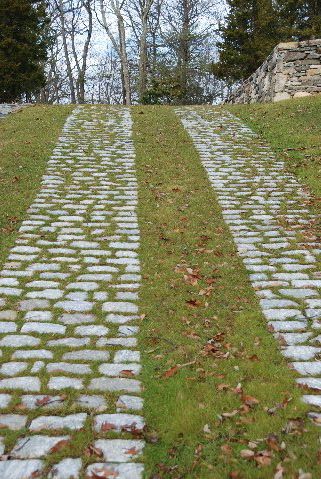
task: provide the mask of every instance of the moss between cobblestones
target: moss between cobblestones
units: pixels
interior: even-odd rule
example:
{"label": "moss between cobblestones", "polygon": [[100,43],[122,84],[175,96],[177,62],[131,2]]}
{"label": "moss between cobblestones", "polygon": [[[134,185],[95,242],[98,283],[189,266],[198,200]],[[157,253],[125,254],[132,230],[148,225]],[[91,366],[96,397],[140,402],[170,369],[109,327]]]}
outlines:
{"label": "moss between cobblestones", "polygon": [[0,121],[0,265],[6,259],[9,249],[13,244],[18,229],[30,204],[38,191],[41,178],[46,166],[48,158],[56,143],[66,119],[73,110],[73,106],[33,106],[6,117]]}
{"label": "moss between cobblestones", "polygon": [[[142,239],[141,249],[143,281],[141,294],[142,328],[140,346],[144,354],[145,414],[153,443],[146,450],[146,478],[218,479],[231,477],[249,479],[274,477],[277,465],[282,461],[285,479],[297,477],[300,469],[317,475],[319,467],[317,457],[319,430],[306,419],[307,408],[300,400],[300,392],[295,386],[295,375],[285,363],[261,313],[256,297],[222,216],[214,194],[193,145],[172,109],[164,107],[134,107],[133,112],[139,186],[139,216]],[[277,435],[279,445],[283,440],[287,449],[273,452],[272,466],[259,467],[256,462],[240,458],[240,450],[249,449],[249,441],[263,440],[256,449],[271,451],[271,446],[263,439],[272,434]],[[255,397],[260,403],[240,412],[243,403],[237,388],[240,382],[245,394]],[[290,418],[301,418],[304,432],[296,431],[291,434],[284,432]],[[287,398],[292,398],[284,409],[276,409],[274,414],[269,415],[266,410],[281,403]],[[207,341],[213,338],[212,355]],[[232,413],[230,417],[223,417],[222,413]]]}

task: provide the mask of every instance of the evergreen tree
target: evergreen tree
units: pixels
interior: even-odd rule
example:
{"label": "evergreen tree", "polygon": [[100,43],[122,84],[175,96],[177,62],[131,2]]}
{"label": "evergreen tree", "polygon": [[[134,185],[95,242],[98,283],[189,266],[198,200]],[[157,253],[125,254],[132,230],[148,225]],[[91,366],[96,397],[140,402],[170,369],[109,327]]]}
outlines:
{"label": "evergreen tree", "polygon": [[284,0],[279,3],[279,14],[282,21],[283,36],[285,36],[289,39],[300,40],[315,38],[321,38],[321,0]]}
{"label": "evergreen tree", "polygon": [[259,67],[281,38],[278,22],[276,20],[276,12],[273,0],[228,0],[229,12],[225,24],[220,30],[222,40],[218,44],[220,56],[219,62],[213,65],[213,73],[218,77],[226,80],[230,83],[247,78]]}
{"label": "evergreen tree", "polygon": [[46,58],[47,41],[47,37],[46,33],[47,29],[46,5],[44,0],[0,0],[0,102],[11,102],[23,98],[30,99],[31,95],[39,90],[45,81],[43,65]]}

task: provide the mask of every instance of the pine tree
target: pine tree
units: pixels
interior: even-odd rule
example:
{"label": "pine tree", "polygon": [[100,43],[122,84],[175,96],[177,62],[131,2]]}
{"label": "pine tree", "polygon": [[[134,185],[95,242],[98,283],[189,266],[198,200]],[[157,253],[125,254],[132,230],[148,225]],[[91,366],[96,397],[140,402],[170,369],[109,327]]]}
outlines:
{"label": "pine tree", "polygon": [[46,58],[46,53],[48,38],[46,34],[47,28],[46,8],[44,0],[0,0],[0,102],[10,102],[18,100],[24,96],[26,99],[30,99],[31,95],[39,90],[44,83],[44,72],[43,65]]}
{"label": "pine tree", "polygon": [[219,62],[213,65],[213,73],[218,77],[228,81],[230,83],[247,78],[258,68],[280,40],[280,33],[273,0],[228,0],[229,10],[225,25],[220,29],[222,40],[218,44],[220,56]]}
{"label": "pine tree", "polygon": [[321,38],[321,0],[284,0],[279,2],[279,15],[282,20],[282,28],[284,33],[289,39],[300,40],[315,38]]}

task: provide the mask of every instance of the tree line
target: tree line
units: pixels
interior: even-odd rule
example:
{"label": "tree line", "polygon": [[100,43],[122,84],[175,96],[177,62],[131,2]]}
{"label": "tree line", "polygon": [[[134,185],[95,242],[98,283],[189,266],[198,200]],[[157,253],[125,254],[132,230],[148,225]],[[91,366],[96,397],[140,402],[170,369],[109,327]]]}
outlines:
{"label": "tree line", "polygon": [[278,42],[321,37],[321,0],[179,0],[0,0],[0,102],[9,102],[18,100],[51,103],[114,103],[130,105],[134,103],[149,104],[184,104],[211,103],[223,99],[233,84],[251,75],[273,49]]}
{"label": "tree line", "polygon": [[[129,105],[133,103],[212,103],[218,94],[222,96],[223,82],[214,77],[211,71],[211,62],[215,54],[215,38],[219,17],[216,0],[0,0],[0,97],[0,101],[11,101],[19,97],[19,92],[12,87],[13,75],[21,85],[21,95],[27,99],[33,97],[42,102],[55,103],[82,103],[90,101],[98,103],[122,103]],[[14,63],[23,70],[24,66],[20,61],[20,54],[28,54],[29,70],[33,72],[29,84],[11,68]],[[10,25],[20,23],[18,30],[24,33],[18,37]],[[7,72],[6,86],[3,78],[1,64]],[[13,42],[9,52],[7,41]],[[2,23],[6,25],[5,31],[1,28]]]}

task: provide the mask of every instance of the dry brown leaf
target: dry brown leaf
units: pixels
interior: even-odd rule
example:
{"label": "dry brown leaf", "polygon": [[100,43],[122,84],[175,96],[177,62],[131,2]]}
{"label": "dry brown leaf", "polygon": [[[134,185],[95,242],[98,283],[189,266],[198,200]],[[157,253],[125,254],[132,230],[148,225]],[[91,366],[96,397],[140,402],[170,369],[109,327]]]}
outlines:
{"label": "dry brown leaf", "polygon": [[69,445],[70,441],[71,440],[64,440],[66,439],[59,441],[52,449],[51,447],[50,453],[55,453],[60,451],[68,445]]}
{"label": "dry brown leaf", "polygon": [[121,376],[130,377],[130,378],[135,377],[135,375],[132,370],[122,370],[120,373]]}
{"label": "dry brown leaf", "polygon": [[230,445],[226,444],[222,445],[220,449],[221,449],[221,452],[225,455],[231,455],[233,451]]}
{"label": "dry brown leaf", "polygon": [[108,432],[108,431],[116,429],[116,426],[113,424],[106,422],[104,422],[101,426],[101,431],[104,432]]}
{"label": "dry brown leaf", "polygon": [[179,366],[174,366],[163,373],[162,377],[167,379],[168,378],[169,378],[175,375],[176,374],[177,374],[179,368],[177,367]]}
{"label": "dry brown leaf", "polygon": [[108,466],[104,466],[104,467],[95,469],[91,472],[91,476],[90,479],[116,479],[118,476],[119,478],[119,473],[113,469],[109,468]]}
{"label": "dry brown leaf", "polygon": [[243,459],[252,460],[254,458],[255,454],[255,452],[251,450],[247,449],[243,449],[245,450],[241,450],[240,454]]}
{"label": "dry brown leaf", "polygon": [[249,395],[243,395],[241,399],[242,399],[242,401],[246,406],[251,407],[255,406],[255,405],[259,404],[260,401],[254,397]]}

